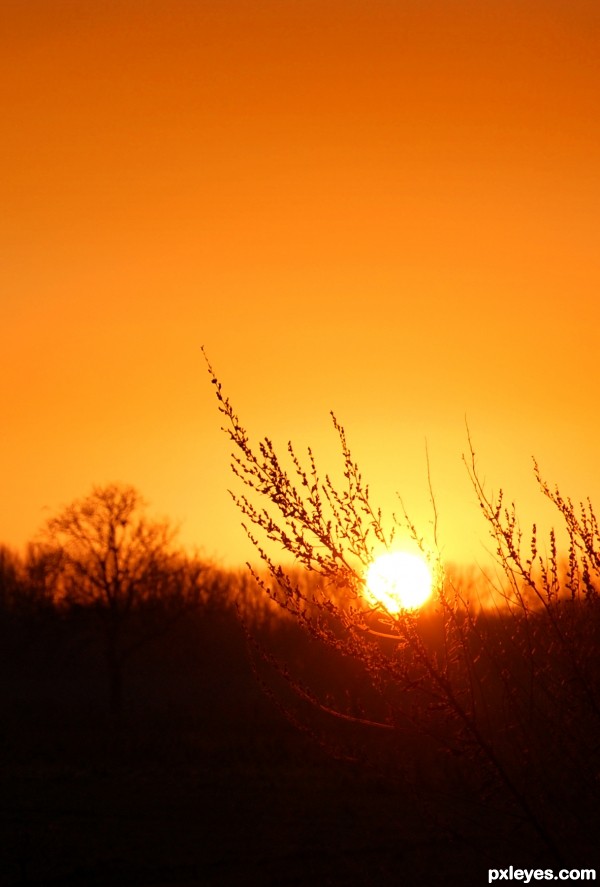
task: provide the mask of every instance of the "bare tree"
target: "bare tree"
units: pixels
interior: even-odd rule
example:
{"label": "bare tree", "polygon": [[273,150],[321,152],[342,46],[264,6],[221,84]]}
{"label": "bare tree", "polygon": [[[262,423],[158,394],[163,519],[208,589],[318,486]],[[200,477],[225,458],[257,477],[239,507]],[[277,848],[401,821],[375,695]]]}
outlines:
{"label": "bare tree", "polygon": [[[54,552],[59,565],[54,588],[55,602],[71,606],[85,606],[95,611],[101,618],[108,675],[110,710],[116,721],[122,714],[124,662],[153,633],[147,631],[140,636],[125,634],[134,612],[146,609],[162,617],[180,606],[187,592],[189,597],[197,586],[201,570],[188,570],[185,558],[173,548],[175,532],[166,521],[150,520],[145,516],[146,504],[137,490],[128,485],[111,484],[94,487],[89,495],[73,502],[48,521],[42,535],[43,543]],[[160,618],[152,623],[164,628],[166,621]]]}

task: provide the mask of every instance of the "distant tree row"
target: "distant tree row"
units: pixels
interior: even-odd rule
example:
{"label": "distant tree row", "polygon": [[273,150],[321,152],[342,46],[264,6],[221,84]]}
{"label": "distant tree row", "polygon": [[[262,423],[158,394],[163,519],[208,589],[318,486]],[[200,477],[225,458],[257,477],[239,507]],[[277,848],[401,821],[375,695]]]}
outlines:
{"label": "distant tree row", "polygon": [[184,614],[197,609],[231,604],[230,578],[199,557],[188,555],[175,545],[175,532],[168,521],[149,519],[145,502],[136,488],[126,485],[110,484],[93,488],[90,494],[73,502],[47,521],[37,540],[28,546],[25,556],[21,557],[4,546],[0,546],[0,613],[5,617],[32,617],[51,610],[68,615],[83,610],[92,616],[100,632],[106,663],[111,713],[117,721],[122,716],[124,668],[136,650],[170,629]]}

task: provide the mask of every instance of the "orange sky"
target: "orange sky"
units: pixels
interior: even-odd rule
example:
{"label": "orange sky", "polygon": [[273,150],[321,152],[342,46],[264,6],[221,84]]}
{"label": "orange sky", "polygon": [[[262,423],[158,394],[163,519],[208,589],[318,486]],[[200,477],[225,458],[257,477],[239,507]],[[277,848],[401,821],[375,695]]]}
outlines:
{"label": "orange sky", "polygon": [[253,433],[312,444],[325,469],[335,467],[335,440],[327,412],[334,408],[377,499],[392,509],[396,490],[425,529],[428,520],[424,441],[428,443],[445,555],[463,560],[480,559],[486,538],[461,460],[467,416],[487,483],[516,498],[526,521],[539,516],[530,457],[536,453],[544,473],[575,498],[588,495],[600,503],[597,450],[600,176],[600,5],[594,0],[173,0],[7,0],[0,8],[0,55],[2,100],[0,262],[2,412],[0,541],[21,547],[47,516],[97,483],[119,480],[137,485],[157,513],[181,522],[181,539],[225,563],[237,563],[251,553],[225,489],[229,486],[228,448],[200,352],[202,343],[240,414]]}

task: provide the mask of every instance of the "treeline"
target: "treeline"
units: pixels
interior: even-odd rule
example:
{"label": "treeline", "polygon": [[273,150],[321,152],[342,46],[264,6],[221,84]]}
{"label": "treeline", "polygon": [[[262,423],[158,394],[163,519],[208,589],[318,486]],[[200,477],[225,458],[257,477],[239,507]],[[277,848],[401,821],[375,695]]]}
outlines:
{"label": "treeline", "polygon": [[108,564],[91,555],[89,562],[72,560],[65,549],[42,542],[28,543],[24,555],[0,542],[0,617],[4,620],[39,616],[51,612],[66,614],[87,610],[115,619],[129,614],[154,612],[163,616],[174,615],[193,610],[232,609],[239,594],[250,602],[250,583],[242,571],[227,570],[198,555],[190,555],[183,551],[156,553],[152,563],[135,575],[124,572],[109,578]]}
{"label": "treeline", "polygon": [[[600,753],[599,596],[591,580],[596,535],[583,526],[580,565],[572,558],[559,595],[559,572],[555,554],[539,579],[531,561],[523,561],[514,543],[515,528],[510,512],[503,527],[499,507],[487,505],[512,563],[497,609],[473,607],[465,578],[447,573],[436,592],[435,606],[395,617],[359,606],[356,589],[326,572],[283,570],[273,563],[270,575],[228,572],[180,549],[167,522],[149,520],[140,496],[131,486],[98,487],[51,518],[23,557],[0,550],[0,700],[13,736],[30,743],[33,697],[47,679],[52,706],[37,706],[41,727],[46,732],[62,710],[58,692],[74,695],[74,724],[101,690],[112,733],[131,728],[131,705],[162,708],[163,717],[158,746],[177,715],[196,725],[196,742],[204,743],[204,723],[211,717],[215,748],[226,748],[235,735],[248,744],[261,729],[276,745],[291,722],[336,755],[372,767],[445,811],[449,820],[456,814],[440,797],[456,799],[482,823],[490,810],[495,811],[485,830],[522,830],[525,845],[537,842],[558,861],[578,858],[597,833]],[[180,724],[177,743],[191,732]]]}
{"label": "treeline", "polygon": [[23,556],[5,546],[0,546],[0,644],[4,678],[11,673],[18,684],[15,668],[43,671],[46,656],[48,669],[66,648],[80,651],[70,659],[75,670],[93,650],[97,672],[102,672],[112,724],[121,724],[131,664],[151,646],[155,652],[183,631],[195,625],[198,656],[206,645],[206,630],[199,634],[202,624],[220,633],[220,646],[240,640],[239,611],[252,625],[271,619],[267,604],[256,595],[252,579],[243,571],[226,571],[198,555],[190,555],[176,545],[176,535],[167,521],[149,519],[144,500],[133,487],[116,484],[94,488],[88,496],[75,501],[47,521],[35,541],[29,544]]}

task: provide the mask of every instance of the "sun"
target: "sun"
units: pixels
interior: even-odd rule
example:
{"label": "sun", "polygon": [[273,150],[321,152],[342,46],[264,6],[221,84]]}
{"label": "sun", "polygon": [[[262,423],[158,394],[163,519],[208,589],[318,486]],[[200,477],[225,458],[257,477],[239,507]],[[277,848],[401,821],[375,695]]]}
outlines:
{"label": "sun", "polygon": [[392,552],[382,554],[373,561],[366,572],[366,582],[365,595],[372,604],[382,604],[389,613],[396,613],[404,609],[415,609],[423,605],[432,593],[432,576],[429,568],[423,557],[406,552]]}

